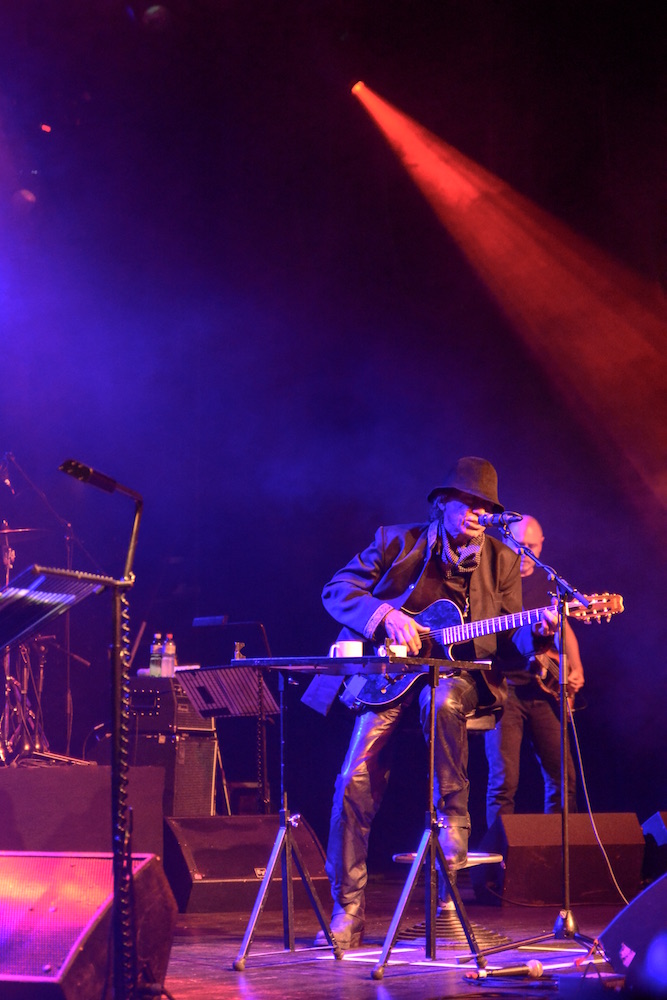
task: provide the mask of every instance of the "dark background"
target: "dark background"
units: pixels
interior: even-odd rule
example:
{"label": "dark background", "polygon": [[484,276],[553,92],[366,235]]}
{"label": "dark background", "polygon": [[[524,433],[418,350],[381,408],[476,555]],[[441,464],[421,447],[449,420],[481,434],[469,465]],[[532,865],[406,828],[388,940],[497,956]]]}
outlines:
{"label": "dark background", "polygon": [[[67,561],[64,521],[73,525],[75,567],[116,575],[122,572],[133,518],[131,499],[99,492],[57,472],[69,456],[89,464],[143,495],[145,501],[131,596],[133,636],[147,623],[134,667],[147,666],[150,634],[174,631],[180,661],[227,662],[239,637],[259,656],[258,633],[231,629],[199,639],[190,625],[195,615],[229,614],[231,621],[263,621],[274,656],[322,654],[337,632],[319,602],[322,584],[385,523],[425,518],[427,494],[460,454],[485,455],[497,466],[504,505],[538,515],[547,535],[544,556],[581,590],[621,593],[627,610],[607,624],[577,628],[587,675],[587,708],[577,717],[589,793],[594,811],[636,811],[641,821],[667,806],[664,760],[664,511],[602,446],[605,428],[591,425],[517,336],[349,89],[357,79],[643,277],[663,298],[667,273],[665,206],[665,12],[657,3],[581,2],[228,0],[170,0],[162,7],[103,0],[4,0],[0,15],[0,162],[2,361],[0,448],[9,452],[14,495],[1,485],[0,513],[12,526],[41,529],[13,537],[17,571],[36,561],[61,567]],[[332,787],[352,721],[339,704],[325,720],[301,705],[298,685],[287,691],[287,770],[291,802],[325,839]],[[80,755],[94,725],[109,721],[111,603],[103,593],[72,613],[72,649],[92,665],[71,664],[74,722],[69,752]],[[375,838],[378,857],[414,842],[423,821],[423,746],[410,730],[399,740],[400,765]],[[46,663],[45,729],[53,750],[66,751],[66,670],[63,655],[52,649]],[[227,722],[221,728],[223,758],[232,776],[254,777],[253,733]],[[483,831],[484,762],[481,739],[471,747],[475,835]],[[522,809],[540,811],[539,782],[533,772],[522,791]],[[275,798],[278,738],[272,726],[268,739]]]}

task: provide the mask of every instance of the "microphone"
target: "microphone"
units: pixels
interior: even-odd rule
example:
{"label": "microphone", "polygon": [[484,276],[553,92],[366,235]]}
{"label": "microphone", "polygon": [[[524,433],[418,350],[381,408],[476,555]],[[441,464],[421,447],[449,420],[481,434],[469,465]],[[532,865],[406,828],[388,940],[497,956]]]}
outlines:
{"label": "microphone", "polygon": [[518,976],[536,979],[542,977],[544,970],[542,963],[537,960],[529,960],[526,964],[510,966],[504,968],[494,969],[482,969],[472,972],[466,973],[465,979],[484,979],[489,976],[496,977],[507,977]]}
{"label": "microphone", "polygon": [[487,527],[501,527],[519,521],[523,519],[523,515],[513,512],[504,512],[493,514],[484,514],[478,515],[478,522],[480,526]]}
{"label": "microphone", "polygon": [[117,482],[110,477],[97,471],[90,467],[72,459],[67,459],[59,466],[59,470],[82,482],[86,482],[106,492],[111,493],[115,492],[118,486]]}
{"label": "microphone", "polygon": [[10,481],[8,463],[12,456],[6,452],[0,464],[0,481],[4,486],[8,488],[12,495],[17,494]]}

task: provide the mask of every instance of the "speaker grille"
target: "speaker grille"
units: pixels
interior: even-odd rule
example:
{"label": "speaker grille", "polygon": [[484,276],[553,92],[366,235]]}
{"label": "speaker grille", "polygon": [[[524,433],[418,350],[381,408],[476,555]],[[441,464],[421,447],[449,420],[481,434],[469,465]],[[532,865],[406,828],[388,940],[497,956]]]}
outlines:
{"label": "speaker grille", "polygon": [[[168,819],[165,825],[165,871],[181,911],[202,912],[241,911],[252,907],[264,876],[279,829],[279,817],[274,815]],[[293,831],[294,840],[321,901],[329,900],[329,881],[325,871],[325,853],[315,834],[303,817]],[[282,906],[282,872],[279,864],[274,872],[273,887],[268,894],[266,904],[268,910]],[[292,874],[295,892],[294,906],[310,905],[295,863]]]}
{"label": "speaker grille", "polygon": [[[62,970],[81,947],[81,943],[108,908],[113,894],[113,861],[111,856],[54,854],[24,854],[1,852],[0,860],[0,976],[43,978],[58,978]],[[133,858],[134,876],[146,863],[146,858]]]}
{"label": "speaker grille", "polygon": [[215,777],[217,743],[215,738],[199,737],[192,737],[182,734],[177,745],[172,808],[169,815],[178,816],[211,816],[214,812]]}
{"label": "speaker grille", "polygon": [[132,765],[156,765],[165,768],[165,779],[163,809],[165,816],[211,816],[214,812],[215,777],[217,749],[217,741],[214,733],[204,734],[183,732],[175,734],[146,734],[137,736],[130,744],[130,761]]}
{"label": "speaker grille", "polygon": [[[667,908],[667,874],[648,887],[622,910],[599,936],[606,956],[615,972],[626,975],[625,985],[630,991],[637,986],[637,996],[658,998],[665,995],[664,982],[661,990],[656,982],[641,982],[647,971],[644,966],[647,951],[652,942],[665,932]],[[640,987],[648,987],[640,993]]]}
{"label": "speaker grille", "polygon": [[23,976],[55,975],[66,962],[73,941],[93,913],[103,906],[112,889],[112,863],[98,858],[43,856],[36,855],[27,857],[6,858],[0,876],[0,934],[2,941],[0,952],[0,974],[12,973]]}

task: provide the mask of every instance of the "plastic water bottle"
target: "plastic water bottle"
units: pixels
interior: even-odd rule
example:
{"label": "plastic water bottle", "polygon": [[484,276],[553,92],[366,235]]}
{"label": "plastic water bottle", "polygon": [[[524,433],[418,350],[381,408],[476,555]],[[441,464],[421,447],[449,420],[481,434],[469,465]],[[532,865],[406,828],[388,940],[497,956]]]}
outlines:
{"label": "plastic water bottle", "polygon": [[155,633],[150,647],[149,672],[149,676],[162,676],[162,671],[163,643],[161,633]]}
{"label": "plastic water bottle", "polygon": [[167,633],[163,648],[162,659],[162,677],[174,677],[175,673],[176,659],[176,647],[173,634]]}

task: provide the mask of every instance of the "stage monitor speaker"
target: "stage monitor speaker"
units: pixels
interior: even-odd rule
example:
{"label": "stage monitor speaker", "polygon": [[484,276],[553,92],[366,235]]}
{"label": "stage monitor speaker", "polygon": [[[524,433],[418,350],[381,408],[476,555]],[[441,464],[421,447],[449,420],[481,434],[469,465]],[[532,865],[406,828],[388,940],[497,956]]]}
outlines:
{"label": "stage monitor speaker", "polygon": [[[663,936],[664,942],[661,947],[661,964],[663,978],[665,973],[665,948],[667,944],[667,875],[651,884],[621,911],[599,936],[605,955],[615,972],[625,976],[625,985],[631,996],[634,990],[641,991],[641,996],[667,996],[667,983],[664,978],[660,984],[651,983],[651,969],[646,961],[647,953],[651,944],[659,935]],[[653,986],[659,987],[652,993]]]}
{"label": "stage monitor speaker", "polygon": [[[219,912],[251,910],[263,879],[279,829],[278,815],[246,815],[188,819],[167,818],[165,822],[165,870],[181,912]],[[329,882],[324,868],[325,854],[315,834],[304,819],[293,830],[296,843],[321,901],[325,907],[329,900]],[[274,909],[282,907],[282,879],[279,865],[266,898],[266,908]],[[310,905],[306,890],[294,863],[293,878],[295,907]]]}
{"label": "stage monitor speaker", "polygon": [[[0,997],[4,1000],[111,1000],[113,984],[109,980],[114,963],[108,949],[112,938],[113,858],[111,854],[61,854],[0,852]],[[133,855],[133,872],[135,933],[139,981],[163,986],[173,939],[177,907],[161,865],[153,855]]]}
{"label": "stage monitor speaker", "polygon": [[[20,764],[16,767],[0,767],[0,850],[42,852],[105,852],[112,849],[111,768],[97,765],[55,764],[41,766]],[[163,804],[164,770],[158,767],[136,767],[130,769],[128,794],[132,815],[132,848],[134,853],[163,855]]]}
{"label": "stage monitor speaker", "polygon": [[[481,840],[479,851],[503,854],[504,866],[484,866],[471,870],[471,878],[478,901],[488,903],[499,902],[559,905],[563,904],[562,858],[562,819],[560,814],[516,814],[499,816]],[[590,817],[585,812],[569,815],[570,898],[572,903],[611,904],[621,901],[595,837]],[[644,850],[644,837],[635,813],[594,813],[595,824],[615,875],[625,897],[630,898],[639,893]]]}

